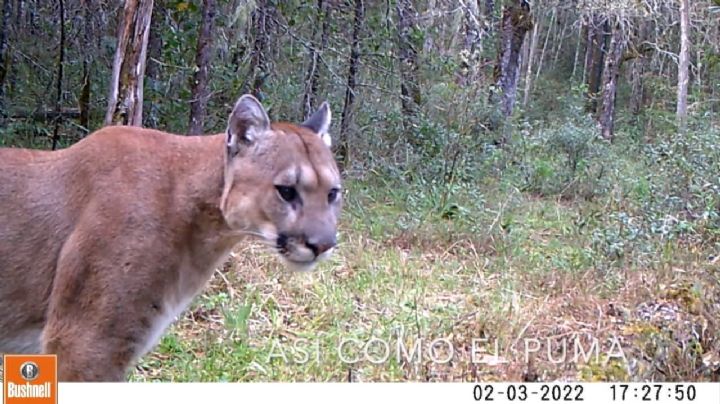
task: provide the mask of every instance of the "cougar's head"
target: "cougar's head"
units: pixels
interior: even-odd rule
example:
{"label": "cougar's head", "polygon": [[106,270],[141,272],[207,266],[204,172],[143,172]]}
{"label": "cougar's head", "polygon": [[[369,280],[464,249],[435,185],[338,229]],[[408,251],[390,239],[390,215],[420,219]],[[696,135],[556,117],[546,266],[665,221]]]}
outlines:
{"label": "cougar's head", "polygon": [[285,123],[270,123],[266,112],[258,100],[250,95],[244,95],[237,101],[229,119],[226,135],[224,189],[220,205],[224,218],[230,228],[240,233],[258,235],[277,252],[289,268],[298,271],[311,270],[316,263],[330,255],[337,242],[337,223],[341,208],[342,198],[340,174],[331,152],[329,130],[331,114],[328,104],[324,103],[310,118],[300,125]]}

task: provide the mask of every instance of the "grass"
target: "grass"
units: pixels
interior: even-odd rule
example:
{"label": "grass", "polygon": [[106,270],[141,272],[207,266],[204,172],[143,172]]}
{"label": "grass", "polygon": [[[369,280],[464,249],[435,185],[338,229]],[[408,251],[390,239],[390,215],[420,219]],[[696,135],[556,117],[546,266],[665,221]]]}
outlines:
{"label": "grass", "polygon": [[[630,247],[621,259],[611,259],[597,245],[597,232],[610,226],[606,206],[591,202],[540,198],[514,190],[494,189],[495,200],[456,199],[471,220],[445,219],[435,213],[413,211],[408,198],[389,189],[351,180],[341,233],[341,244],[334,258],[311,274],[288,274],[262,247],[243,246],[213,278],[205,292],[163,338],[157,349],[143,359],[129,378],[134,381],[352,381],[578,380],[583,381],[680,380],[717,380],[720,376],[720,332],[716,321],[720,312],[720,266],[707,258],[713,248],[688,245],[679,240],[658,242],[653,246],[662,254],[645,254]],[[577,348],[590,355],[578,357]],[[412,350],[419,341],[419,353]]]}
{"label": "grass", "polygon": [[[554,147],[537,147],[480,156],[480,163],[466,172],[467,179],[448,185],[424,179],[410,167],[412,180],[403,179],[402,164],[387,164],[388,172],[369,170],[346,181],[346,203],[340,231],[341,243],[334,257],[310,274],[288,274],[271,254],[256,244],[239,247],[224,267],[217,270],[205,291],[167,332],[153,352],[145,356],[129,376],[130,381],[552,381],[720,381],[720,241],[716,195],[709,186],[717,182],[716,170],[679,155],[669,159],[667,150],[653,155],[622,144],[602,147],[587,159],[591,165],[569,177]],[[716,162],[713,134],[697,141],[706,148],[688,155]],[[437,161],[419,160],[417,169],[433,168]]]}

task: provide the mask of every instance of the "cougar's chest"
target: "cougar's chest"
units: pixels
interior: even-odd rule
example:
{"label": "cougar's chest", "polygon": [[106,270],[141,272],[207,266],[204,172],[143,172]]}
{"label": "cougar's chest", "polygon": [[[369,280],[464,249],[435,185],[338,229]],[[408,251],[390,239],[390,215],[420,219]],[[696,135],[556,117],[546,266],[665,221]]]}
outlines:
{"label": "cougar's chest", "polygon": [[182,313],[188,308],[195,297],[202,292],[216,268],[220,266],[229,253],[229,249],[205,256],[199,261],[189,253],[181,261],[177,269],[177,277],[168,283],[164,291],[157,291],[162,295],[158,300],[162,302],[161,307],[158,308],[158,312],[151,321],[151,326],[144,345],[138,353],[138,357],[150,351],[158,342],[168,327],[175,321],[180,318]]}

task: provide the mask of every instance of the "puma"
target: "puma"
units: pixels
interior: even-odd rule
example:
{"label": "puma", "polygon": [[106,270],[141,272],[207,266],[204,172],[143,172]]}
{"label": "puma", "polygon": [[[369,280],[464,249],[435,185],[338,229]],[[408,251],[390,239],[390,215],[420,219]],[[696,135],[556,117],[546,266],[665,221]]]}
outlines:
{"label": "puma", "polygon": [[270,246],[292,270],[306,271],[330,254],[336,244],[337,223],[341,208],[341,178],[331,153],[329,130],[331,114],[326,102],[304,124],[271,123],[262,105],[250,95],[243,95],[235,104],[225,133],[211,136],[179,136],[155,130],[122,126],[104,127],[66,150],[52,151],[0,148],[0,353],[57,353],[60,381],[122,381],[135,361],[153,347],[169,324],[187,307],[236,244],[255,238]]}

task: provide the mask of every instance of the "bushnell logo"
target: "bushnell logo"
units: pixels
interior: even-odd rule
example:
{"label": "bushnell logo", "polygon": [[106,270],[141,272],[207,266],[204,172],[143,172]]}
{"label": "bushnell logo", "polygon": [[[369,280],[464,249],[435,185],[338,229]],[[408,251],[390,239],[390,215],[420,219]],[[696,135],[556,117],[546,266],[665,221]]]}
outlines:
{"label": "bushnell logo", "polygon": [[57,357],[53,355],[4,355],[4,362],[3,400],[5,404],[57,404]]}

